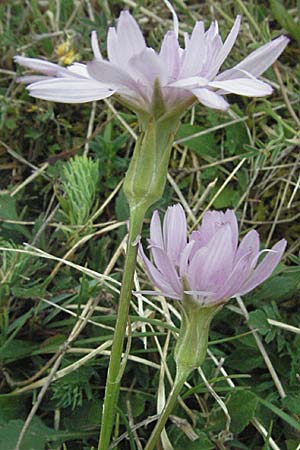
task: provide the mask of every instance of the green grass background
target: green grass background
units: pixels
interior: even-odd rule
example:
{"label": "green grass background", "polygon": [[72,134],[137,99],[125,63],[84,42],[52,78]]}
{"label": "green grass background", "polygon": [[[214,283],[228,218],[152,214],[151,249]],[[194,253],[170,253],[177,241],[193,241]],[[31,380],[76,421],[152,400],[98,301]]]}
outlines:
{"label": "green grass background", "polygon": [[[106,31],[124,8],[130,8],[143,30],[149,45],[158,49],[163,35],[172,25],[170,13],[161,1],[49,0],[11,1],[0,2],[0,170],[0,237],[1,241],[0,300],[0,450],[13,450],[20,432],[40,391],[51,372],[56,374],[30,424],[20,449],[89,450],[96,447],[110,346],[116,315],[119,285],[122,273],[128,212],[121,185],[134,146],[134,134],[138,132],[136,117],[112,100],[82,105],[55,104],[30,98],[22,85],[16,83],[16,75],[22,73],[12,60],[15,54],[43,58],[63,64],[92,59],[89,38],[92,30],[97,29],[101,49],[105,55]],[[266,449],[299,450],[300,434],[300,363],[299,312],[300,182],[299,1],[191,1],[175,0],[174,4],[179,16],[181,30],[191,32],[195,20],[218,20],[223,38],[228,33],[237,14],[243,14],[241,32],[224,67],[231,67],[257,47],[283,33],[291,36],[291,42],[275,67],[262,76],[274,86],[274,95],[260,100],[229,96],[232,107],[228,113],[216,112],[197,105],[185,115],[172,152],[168,181],[163,198],[155,207],[162,212],[172,203],[180,201],[186,210],[191,228],[207,208],[234,208],[239,218],[241,235],[254,228],[259,231],[263,244],[269,246],[284,236],[288,241],[288,250],[273,277],[238,303],[233,299],[214,319],[210,335],[209,353],[201,371],[193,373],[183,391],[181,399],[166,427],[167,434],[157,448],[179,450],[239,449],[250,450]],[[174,375],[173,350],[180,321],[177,303],[158,298],[140,296],[132,298],[130,349],[122,384],[118,413],[114,429],[115,449],[141,450],[150,434],[157,412],[157,400],[161,404],[169,391]],[[151,287],[142,267],[138,265],[135,286],[137,290]],[[148,236],[150,211],[144,226],[143,238]]]}

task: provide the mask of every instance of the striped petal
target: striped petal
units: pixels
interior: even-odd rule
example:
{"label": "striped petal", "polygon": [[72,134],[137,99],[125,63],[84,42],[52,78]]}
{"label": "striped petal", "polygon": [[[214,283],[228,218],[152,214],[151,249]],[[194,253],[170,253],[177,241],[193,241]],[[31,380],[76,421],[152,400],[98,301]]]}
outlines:
{"label": "striped petal", "polygon": [[111,96],[114,92],[113,90],[99,86],[98,82],[88,79],[62,78],[51,78],[47,80],[36,82],[27,86],[30,95],[36,98],[64,103],[83,103],[106,98]]}
{"label": "striped petal", "polygon": [[285,250],[287,243],[285,239],[283,239],[277,243],[273,246],[271,250],[264,258],[254,271],[250,277],[242,287],[239,293],[241,296],[252,290],[268,278],[272,273],[275,268],[278,264]]}
{"label": "striped petal", "polygon": [[191,91],[203,105],[214,109],[226,111],[229,107],[229,105],[227,101],[221,96],[214,92],[208,89],[204,88],[197,88],[195,89],[191,89]]}

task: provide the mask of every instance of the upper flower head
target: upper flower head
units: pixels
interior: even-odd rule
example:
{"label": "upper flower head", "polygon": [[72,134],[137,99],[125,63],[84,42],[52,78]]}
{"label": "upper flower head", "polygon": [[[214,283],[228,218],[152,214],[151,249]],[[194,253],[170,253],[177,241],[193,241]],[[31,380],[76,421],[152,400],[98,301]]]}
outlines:
{"label": "upper flower head", "polygon": [[77,63],[65,68],[43,60],[16,56],[15,61],[25,67],[41,72],[45,76],[35,76],[23,77],[22,81],[31,83],[27,88],[32,96],[47,100],[70,103],[81,103],[104,98],[116,94],[131,107],[151,112],[156,81],[158,81],[166,110],[171,109],[179,104],[189,103],[197,99],[206,106],[226,111],[229,105],[224,98],[225,94],[232,93],[248,96],[265,96],[272,92],[271,86],[257,79],[280,55],[288,43],[288,38],[282,36],[266,44],[253,52],[241,62],[231,69],[218,74],[221,67],[232,48],[237,37],[240,25],[240,16],[237,17],[232,28],[225,41],[221,39],[216,20],[206,32],[202,20],[196,23],[191,35],[185,34],[185,46],[181,48],[178,41],[177,19],[175,15],[175,29],[167,32],[163,39],[159,53],[147,46],[138,24],[128,11],[122,11],[116,27],[109,28],[107,39],[107,60],[103,59],[97,41],[96,32],[92,32],[91,44],[95,59],[86,65]]}
{"label": "upper flower head", "polygon": [[187,225],[183,208],[179,204],[169,207],[165,216],[162,229],[160,220],[157,210],[153,214],[151,222],[149,245],[153,259],[153,263],[147,258],[141,245],[139,251],[149,277],[154,285],[158,287],[163,295],[180,300],[186,294],[190,295],[199,305],[208,305],[222,303],[232,297],[245,294],[252,290],[268,278],[279,262],[286,247],[286,242],[283,238],[273,246],[271,250],[262,251],[267,252],[262,261],[258,263],[259,256],[261,255],[259,237],[258,233],[254,230],[247,233],[238,246],[238,224],[235,214],[232,210],[228,210],[224,213],[219,211],[211,211],[204,214],[201,226],[187,238]]}

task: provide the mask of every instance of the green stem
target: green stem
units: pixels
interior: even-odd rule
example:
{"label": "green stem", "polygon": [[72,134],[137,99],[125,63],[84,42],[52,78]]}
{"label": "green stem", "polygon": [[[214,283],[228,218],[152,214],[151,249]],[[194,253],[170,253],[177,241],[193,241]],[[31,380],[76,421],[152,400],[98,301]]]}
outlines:
{"label": "green stem", "polygon": [[126,329],[133,282],[134,273],[136,264],[137,250],[137,239],[141,232],[144,216],[146,211],[144,207],[138,208],[131,208],[130,215],[130,219],[129,232],[124,270],[116,323],[107,378],[105,396],[104,401],[98,450],[107,450],[109,446],[114,420],[119,391],[121,375],[121,360]]}
{"label": "green stem", "polygon": [[176,403],[177,399],[184,384],[190,372],[191,371],[185,371],[180,373],[177,372],[173,387],[170,393],[166,404],[164,408],[148,441],[144,450],[153,450],[164,428],[168,418],[172,411]]}

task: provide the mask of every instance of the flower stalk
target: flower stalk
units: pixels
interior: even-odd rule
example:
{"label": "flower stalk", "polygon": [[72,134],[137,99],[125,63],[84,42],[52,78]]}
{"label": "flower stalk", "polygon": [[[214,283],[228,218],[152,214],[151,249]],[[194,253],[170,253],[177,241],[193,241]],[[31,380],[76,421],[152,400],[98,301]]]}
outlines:
{"label": "flower stalk", "polygon": [[130,211],[129,232],[124,270],[117,317],[106,385],[98,450],[108,450],[112,431],[122,375],[121,360],[126,330],[137,255],[138,244],[144,217],[149,207],[161,198],[165,186],[169,159],[172,146],[182,112],[181,108],[173,114],[164,115],[163,102],[160,102],[159,87],[157,84],[156,100],[153,106],[153,115],[140,116],[141,133],[136,143],[132,159],[124,181],[123,189],[128,202]]}
{"label": "flower stalk", "polygon": [[217,306],[202,307],[196,304],[189,295],[184,295],[181,307],[182,313],[181,327],[175,350],[174,357],[176,364],[176,375],[173,387],[170,393],[165,406],[147,443],[145,450],[153,450],[170,415],[176,403],[178,397],[184,384],[191,372],[202,364],[205,358],[208,344],[208,340],[210,325],[211,321],[216,313],[221,307]]}
{"label": "flower stalk", "polygon": [[109,446],[115,415],[115,409],[117,404],[122,373],[121,364],[121,360],[126,330],[134,274],[137,254],[137,239],[140,234],[144,217],[146,211],[144,207],[135,208],[131,208],[130,214],[129,231],[126,256],[119,302],[117,319],[115,329],[110,361],[108,370],[103,411],[102,416],[101,427],[98,450],[107,450]]}
{"label": "flower stalk", "polygon": [[173,387],[169,395],[167,402],[151,435],[148,441],[144,450],[153,450],[156,444],[167,421],[167,420],[171,413],[176,403],[178,397],[185,382],[188,377],[190,372],[183,372],[179,375],[177,372]]}

